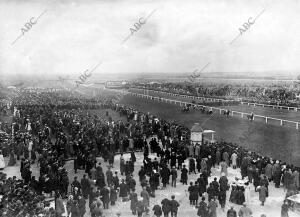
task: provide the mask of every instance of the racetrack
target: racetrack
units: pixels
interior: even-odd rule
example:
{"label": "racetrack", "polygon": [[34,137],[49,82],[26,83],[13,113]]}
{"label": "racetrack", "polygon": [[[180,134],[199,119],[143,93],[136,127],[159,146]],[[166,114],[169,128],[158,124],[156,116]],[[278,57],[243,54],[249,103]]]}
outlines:
{"label": "racetrack", "polygon": [[215,138],[218,140],[224,140],[230,142],[236,143],[250,150],[278,159],[300,166],[300,134],[297,130],[263,123],[254,121],[250,122],[245,119],[231,117],[227,117],[215,113],[211,116],[202,113],[198,111],[191,111],[187,113],[181,113],[178,105],[171,104],[163,102],[154,101],[128,95],[122,99],[120,103],[133,107],[143,112],[149,112],[167,120],[183,124],[190,128],[195,122],[199,122],[204,129],[216,130]]}
{"label": "racetrack", "polygon": [[[249,113],[253,112],[255,114],[270,117],[287,120],[293,121],[300,122],[300,112],[298,112],[290,110],[290,111],[285,109],[281,110],[282,109],[275,109],[268,107],[262,107],[258,106],[254,107],[255,106],[242,105],[239,105],[235,106],[215,106],[213,107],[218,107],[228,109],[231,111],[235,111]],[[194,100],[190,98],[185,98],[181,96],[175,96],[169,95],[165,93],[159,93],[151,91],[146,92],[142,90],[132,89],[129,90],[132,92],[143,94],[145,94],[158,97],[162,97],[170,99],[179,100],[187,102],[191,102],[194,101],[201,104],[204,101],[200,100]],[[295,128],[295,125],[292,126]]]}

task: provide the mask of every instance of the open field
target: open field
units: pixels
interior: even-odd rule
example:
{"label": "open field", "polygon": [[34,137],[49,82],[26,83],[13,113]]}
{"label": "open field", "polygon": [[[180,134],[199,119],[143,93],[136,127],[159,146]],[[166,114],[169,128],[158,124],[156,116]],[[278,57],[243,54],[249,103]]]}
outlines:
{"label": "open field", "polygon": [[121,101],[121,103],[135,108],[143,112],[149,112],[167,120],[183,124],[190,128],[195,122],[199,122],[204,129],[216,130],[216,139],[236,143],[250,150],[269,156],[273,158],[280,159],[287,162],[291,162],[296,165],[300,166],[300,133],[293,129],[277,126],[271,126],[261,122],[250,122],[244,119],[227,117],[216,114],[209,116],[198,111],[191,111],[188,113],[181,113],[177,105],[173,105],[162,102],[154,101],[126,95]]}
{"label": "open field", "polygon": [[[236,106],[220,106],[218,107],[228,109],[231,111],[237,111],[242,112],[249,113],[253,112],[254,114],[282,119],[293,121],[297,121],[300,122],[300,112],[293,111],[291,110],[289,111],[285,109],[281,110],[279,109],[275,109],[267,107],[257,107],[245,105],[238,105]],[[158,97],[164,97],[170,99],[179,100],[187,102],[190,102],[195,101],[196,103],[200,103],[203,101],[201,100],[194,100],[189,98],[185,98],[180,96],[173,96],[163,93],[158,93],[151,91],[146,91],[134,89],[129,90],[132,92],[138,93],[145,94]],[[218,106],[213,106],[216,107]]]}

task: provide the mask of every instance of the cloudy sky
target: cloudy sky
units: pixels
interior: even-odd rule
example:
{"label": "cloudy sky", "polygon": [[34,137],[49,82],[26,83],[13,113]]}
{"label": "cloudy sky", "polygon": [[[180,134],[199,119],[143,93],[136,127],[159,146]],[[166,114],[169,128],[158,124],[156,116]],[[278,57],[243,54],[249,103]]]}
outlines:
{"label": "cloudy sky", "polygon": [[[300,71],[300,1],[294,0],[281,1],[277,0],[259,0],[255,1],[243,0],[144,0],[93,0],[75,1],[17,0],[0,0],[0,71],[1,77],[21,77],[29,74],[39,77],[77,75],[96,66],[99,62],[103,63],[93,72],[98,75],[109,73],[146,72],[183,72],[190,73],[196,69],[200,69],[208,63],[211,63],[206,69],[206,73],[215,72],[222,74],[272,75],[277,74],[298,75]],[[250,28],[241,35],[239,29],[251,17],[251,21],[261,13]],[[22,29],[27,22],[34,21],[42,14],[37,22],[13,44],[12,44],[22,33]],[[131,30],[141,17],[142,21],[151,14],[151,15],[139,29],[130,36]],[[231,44],[229,43],[238,35],[240,36]],[[130,35],[129,39],[122,44],[123,40]]]}

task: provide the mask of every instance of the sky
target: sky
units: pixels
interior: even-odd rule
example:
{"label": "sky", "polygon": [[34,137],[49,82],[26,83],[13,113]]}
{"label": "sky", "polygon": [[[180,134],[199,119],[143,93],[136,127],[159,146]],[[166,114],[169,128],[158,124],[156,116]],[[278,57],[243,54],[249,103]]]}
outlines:
{"label": "sky", "polygon": [[[209,63],[204,72],[208,73],[249,75],[268,76],[277,75],[291,75],[297,77],[300,73],[300,1],[294,0],[281,1],[277,0],[259,0],[255,1],[243,0],[132,0],[77,0],[71,1],[21,0],[0,0],[0,69],[1,79],[16,78],[24,78],[29,75],[39,79],[54,78],[61,76],[79,77],[86,70],[90,70],[101,63],[92,73],[98,76],[130,73],[184,73],[191,74],[195,69],[199,70]],[[247,31],[242,25],[260,15]],[[25,26],[31,20],[36,23],[24,32]],[[140,20],[143,24],[138,29],[133,26]],[[239,28],[243,28],[244,32],[240,33]],[[229,43],[237,37],[234,43]]]}

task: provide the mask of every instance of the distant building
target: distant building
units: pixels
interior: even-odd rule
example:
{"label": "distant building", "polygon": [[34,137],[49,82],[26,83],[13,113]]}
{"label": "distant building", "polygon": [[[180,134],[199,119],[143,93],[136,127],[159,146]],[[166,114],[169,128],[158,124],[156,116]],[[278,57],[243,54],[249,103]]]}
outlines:
{"label": "distant building", "polygon": [[112,89],[118,89],[129,88],[128,82],[122,81],[107,81],[105,84],[105,88]]}

